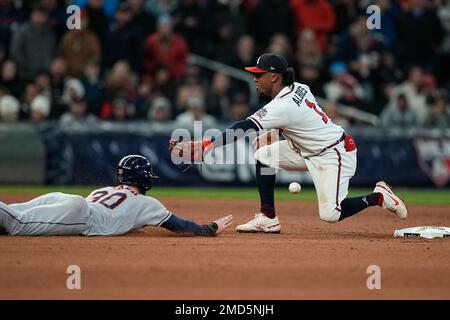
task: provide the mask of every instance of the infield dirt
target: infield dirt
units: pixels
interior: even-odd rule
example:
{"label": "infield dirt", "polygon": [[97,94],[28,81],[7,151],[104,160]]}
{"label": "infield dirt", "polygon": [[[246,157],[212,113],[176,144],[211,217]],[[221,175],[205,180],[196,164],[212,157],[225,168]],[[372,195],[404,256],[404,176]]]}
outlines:
{"label": "infield dirt", "polygon": [[[316,202],[302,202],[300,195],[298,201],[277,201],[277,209],[282,227],[282,234],[237,234],[233,227],[251,219],[258,207],[257,201],[239,200],[212,200],[159,198],[169,209],[181,217],[192,219],[200,223],[208,223],[216,218],[229,214],[234,214],[234,225],[220,236],[213,238],[179,236],[159,228],[151,227],[122,236],[110,237],[0,237],[0,299],[237,299],[450,299],[450,239],[393,238],[394,229],[425,225],[450,226],[450,206],[409,206],[409,218],[401,221],[391,213],[376,207],[336,224],[330,224],[319,220]],[[71,264],[81,267],[81,290],[68,290],[66,286],[67,275],[66,270]],[[368,278],[367,268],[372,265],[380,266],[381,273],[381,289],[368,290],[366,283]],[[2,201],[8,203],[29,200],[30,196],[2,195]]]}

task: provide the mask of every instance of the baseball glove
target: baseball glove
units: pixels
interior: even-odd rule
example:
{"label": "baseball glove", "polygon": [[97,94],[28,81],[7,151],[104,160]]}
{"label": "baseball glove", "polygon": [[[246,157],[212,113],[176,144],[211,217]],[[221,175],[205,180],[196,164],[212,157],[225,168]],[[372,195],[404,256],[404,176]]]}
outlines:
{"label": "baseball glove", "polygon": [[213,144],[210,140],[200,141],[182,141],[170,139],[169,144],[169,149],[171,153],[175,153],[174,155],[186,161],[195,162],[201,162],[204,160],[204,156],[213,149]]}

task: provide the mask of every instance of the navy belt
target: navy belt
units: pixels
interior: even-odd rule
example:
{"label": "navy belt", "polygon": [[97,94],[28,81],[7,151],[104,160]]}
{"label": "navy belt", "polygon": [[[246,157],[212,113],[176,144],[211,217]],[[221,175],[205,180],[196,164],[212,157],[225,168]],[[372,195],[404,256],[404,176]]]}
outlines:
{"label": "navy belt", "polygon": [[328,146],[321,150],[319,154],[322,153],[328,149],[329,149],[335,146],[341,142],[345,140],[345,132],[344,132],[339,140],[338,140],[332,144]]}

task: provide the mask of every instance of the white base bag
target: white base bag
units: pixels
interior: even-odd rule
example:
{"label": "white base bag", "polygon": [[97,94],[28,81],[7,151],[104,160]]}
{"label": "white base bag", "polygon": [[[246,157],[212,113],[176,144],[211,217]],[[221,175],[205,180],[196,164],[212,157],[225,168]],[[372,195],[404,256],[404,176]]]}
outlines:
{"label": "white base bag", "polygon": [[441,238],[450,237],[450,227],[428,226],[420,226],[418,227],[414,227],[396,230],[394,232],[394,237],[420,237],[424,238],[429,239],[440,237]]}

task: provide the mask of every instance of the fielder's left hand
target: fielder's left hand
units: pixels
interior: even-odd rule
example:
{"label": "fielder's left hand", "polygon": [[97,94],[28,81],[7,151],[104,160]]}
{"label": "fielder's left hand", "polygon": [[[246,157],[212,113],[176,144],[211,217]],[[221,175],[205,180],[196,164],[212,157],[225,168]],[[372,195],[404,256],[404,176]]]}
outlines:
{"label": "fielder's left hand", "polygon": [[209,140],[199,141],[179,141],[171,139],[169,142],[169,148],[170,152],[176,152],[176,156],[177,156],[187,161],[196,162],[200,162],[204,160],[205,155],[211,151],[214,147],[213,143]]}

